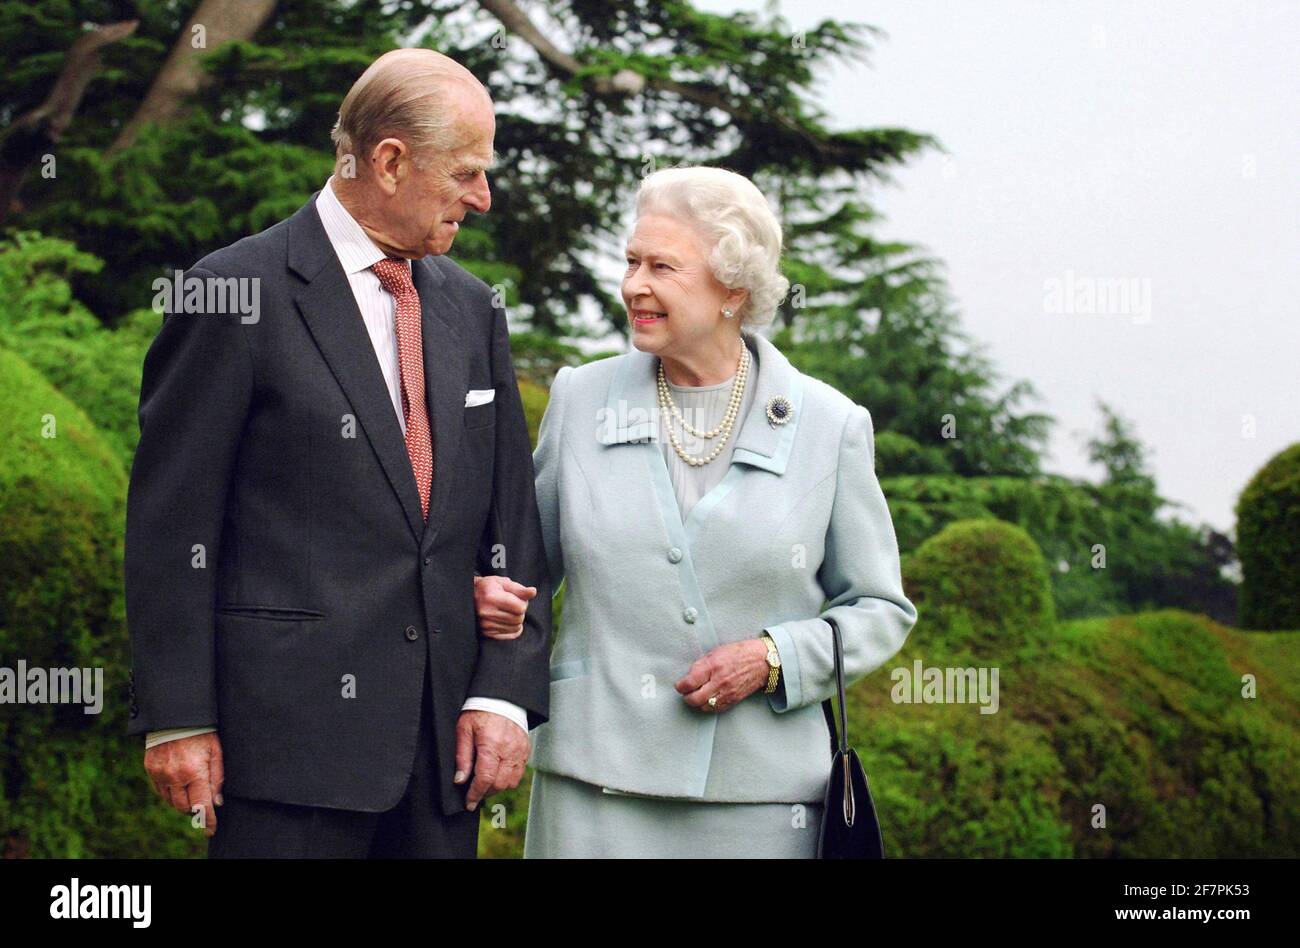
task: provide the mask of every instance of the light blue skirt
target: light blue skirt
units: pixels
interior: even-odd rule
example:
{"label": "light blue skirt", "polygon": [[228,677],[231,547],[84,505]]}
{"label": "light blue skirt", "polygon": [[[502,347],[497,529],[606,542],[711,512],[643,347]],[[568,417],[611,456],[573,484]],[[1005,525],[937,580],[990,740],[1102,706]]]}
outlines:
{"label": "light blue skirt", "polygon": [[532,782],[524,852],[525,858],[816,858],[822,805],[799,803],[728,803],[639,796],[605,792],[601,787],[549,772],[535,771]]}

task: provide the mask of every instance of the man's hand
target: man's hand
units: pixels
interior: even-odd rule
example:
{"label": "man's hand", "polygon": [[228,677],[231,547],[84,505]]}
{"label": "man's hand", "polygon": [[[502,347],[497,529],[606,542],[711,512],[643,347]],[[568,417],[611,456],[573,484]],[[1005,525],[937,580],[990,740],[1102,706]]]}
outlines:
{"label": "man's hand", "polygon": [[509,640],[519,637],[523,631],[523,623],[528,604],[537,594],[536,587],[522,585],[506,577],[491,575],[475,577],[475,605],[480,631],[485,637],[501,640]]}
{"label": "man's hand", "polygon": [[202,805],[204,832],[207,837],[213,836],[218,825],[214,803],[220,806],[224,772],[221,744],[216,733],[210,732],[155,745],[145,751],[144,765],[156,791],[164,802],[192,817],[194,806]]}
{"label": "man's hand", "polygon": [[[769,675],[766,645],[758,638],[718,646],[695,661],[683,678],[674,686],[690,707],[705,712],[723,712],[766,686]],[[708,699],[716,694],[717,700],[714,706],[708,705]]]}
{"label": "man's hand", "polygon": [[501,715],[486,711],[471,710],[460,713],[456,728],[455,783],[461,784],[473,776],[467,795],[467,810],[475,810],[482,798],[490,794],[519,786],[528,757],[530,746],[528,734],[514,722]]}

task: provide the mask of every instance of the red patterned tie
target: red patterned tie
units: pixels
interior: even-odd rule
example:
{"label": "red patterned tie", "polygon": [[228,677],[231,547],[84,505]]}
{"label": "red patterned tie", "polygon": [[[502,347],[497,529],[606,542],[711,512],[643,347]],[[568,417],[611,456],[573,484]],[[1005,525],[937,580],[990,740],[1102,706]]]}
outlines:
{"label": "red patterned tie", "polygon": [[405,440],[419,494],[423,518],[427,520],[433,465],[431,434],[426,402],[422,347],[421,305],[408,262],[403,258],[387,257],[371,266],[384,288],[396,299],[395,324],[399,359],[403,413],[406,425]]}

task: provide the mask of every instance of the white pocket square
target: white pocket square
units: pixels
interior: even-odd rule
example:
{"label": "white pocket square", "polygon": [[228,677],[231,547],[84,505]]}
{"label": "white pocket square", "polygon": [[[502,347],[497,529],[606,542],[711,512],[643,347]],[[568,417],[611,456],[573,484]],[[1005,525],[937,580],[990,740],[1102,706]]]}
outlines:
{"label": "white pocket square", "polygon": [[471,407],[491,402],[495,396],[495,389],[487,389],[483,390],[469,390],[466,394],[464,407]]}

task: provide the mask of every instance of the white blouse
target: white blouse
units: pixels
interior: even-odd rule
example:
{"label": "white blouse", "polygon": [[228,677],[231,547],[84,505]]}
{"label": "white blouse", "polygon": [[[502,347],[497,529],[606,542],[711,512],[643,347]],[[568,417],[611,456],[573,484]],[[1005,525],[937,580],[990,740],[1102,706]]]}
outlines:
{"label": "white blouse", "polygon": [[[698,438],[685,431],[681,423],[670,413],[660,412],[660,440],[683,523],[697,502],[723,478],[729,469],[732,454],[743,422],[753,402],[759,370],[758,355],[748,338],[742,335],[750,349],[751,360],[742,402],[725,447],[714,460],[706,464],[693,466],[682,460],[672,446],[662,425],[670,424],[682,449],[692,456],[707,456],[717,444],[721,434],[711,439]],[[721,423],[731,397],[735,373],[728,380],[710,386],[682,386],[667,382],[672,398],[685,420],[699,431],[711,431]]]}

